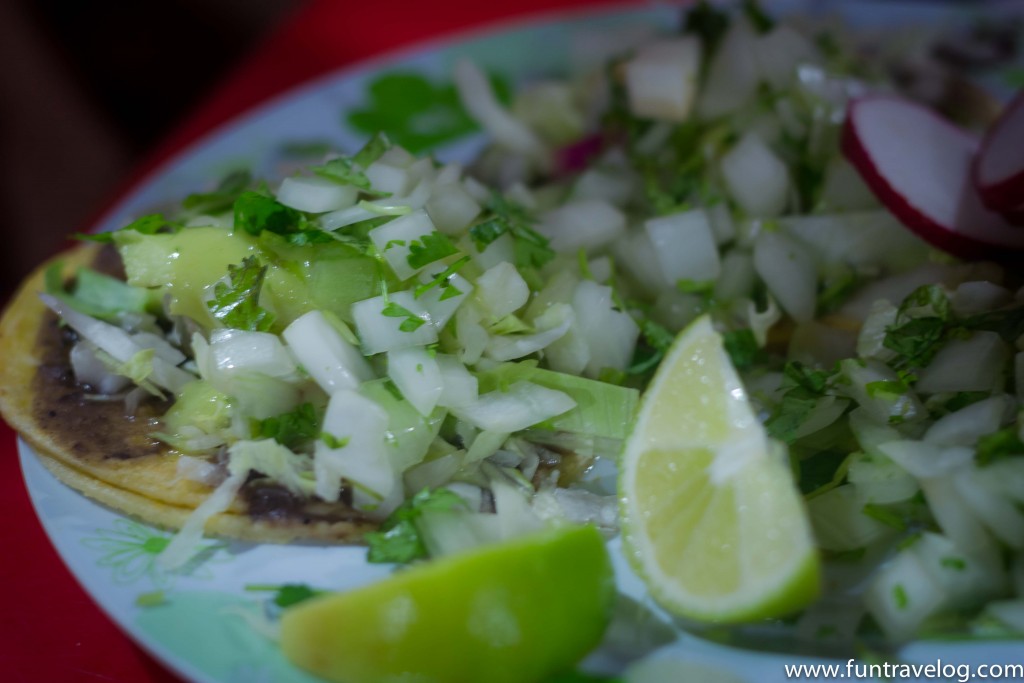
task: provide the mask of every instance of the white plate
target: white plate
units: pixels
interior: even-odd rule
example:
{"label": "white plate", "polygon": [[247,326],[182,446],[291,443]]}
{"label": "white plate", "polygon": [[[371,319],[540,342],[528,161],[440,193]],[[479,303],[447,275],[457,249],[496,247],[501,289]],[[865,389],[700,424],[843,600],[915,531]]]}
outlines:
{"label": "white plate", "polygon": [[[318,680],[292,667],[251,623],[266,605],[266,595],[244,590],[246,585],[295,583],[344,590],[387,576],[390,567],[365,563],[365,549],[305,545],[285,546],[209,541],[202,561],[185,573],[167,574],[157,569],[153,560],[171,534],[136,522],[95,503],[60,483],[39,463],[27,446],[19,442],[24,475],[37,513],[61,556],[89,593],[122,628],[158,658],[187,679],[204,683],[312,682]],[[353,126],[352,112],[388,106],[373,100],[371,88],[397,73],[419,73],[434,94],[434,105],[402,123],[408,132],[451,115],[450,69],[457,58],[467,56],[511,82],[564,73],[571,63],[572,46],[610,28],[622,35],[675,27],[679,20],[677,8],[659,6],[522,22],[511,28],[440,41],[335,73],[283,95],[210,134],[160,168],[110,211],[97,227],[110,230],[194,192],[208,189],[228,170],[249,166],[259,178],[277,176],[287,161],[280,151],[283,143],[326,141],[341,149],[356,149],[367,135]],[[678,639],[657,653],[707,665],[745,681],[783,682],[788,679],[783,665],[828,661],[722,646],[679,632]],[[782,11],[840,9],[853,24],[876,26],[967,19],[967,9],[924,3],[817,3],[792,1],[775,3]],[[949,644],[918,643],[900,652],[900,662],[969,664],[1020,662],[1020,643]],[[442,160],[470,158],[483,141],[457,122],[436,153]],[[643,601],[643,587],[624,562],[616,541],[611,545],[621,591]],[[584,664],[589,671],[615,673],[624,665],[614,652],[597,651]],[[137,596],[159,590],[167,596],[164,605],[137,607]]]}

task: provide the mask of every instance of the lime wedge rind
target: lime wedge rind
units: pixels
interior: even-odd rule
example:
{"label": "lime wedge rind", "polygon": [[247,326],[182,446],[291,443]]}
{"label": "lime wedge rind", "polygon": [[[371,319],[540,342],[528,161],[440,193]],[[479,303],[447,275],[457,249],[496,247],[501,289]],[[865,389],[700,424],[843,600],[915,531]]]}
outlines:
{"label": "lime wedge rind", "polygon": [[670,612],[687,618],[720,623],[733,623],[786,614],[806,606],[820,591],[820,563],[803,503],[786,463],[773,455],[767,435],[754,414],[741,383],[707,315],[694,322],[678,336],[641,403],[639,416],[621,457],[619,484],[624,553],[655,599]]}

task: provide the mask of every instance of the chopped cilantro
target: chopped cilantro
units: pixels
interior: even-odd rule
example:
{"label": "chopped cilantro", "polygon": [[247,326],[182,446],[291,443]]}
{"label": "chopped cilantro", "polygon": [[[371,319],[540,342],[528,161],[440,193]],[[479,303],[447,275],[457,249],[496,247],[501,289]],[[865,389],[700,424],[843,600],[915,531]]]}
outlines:
{"label": "chopped cilantro", "polygon": [[736,369],[741,371],[749,369],[765,355],[759,346],[752,330],[748,329],[728,330],[723,335],[723,345]]}
{"label": "chopped cilantro", "polygon": [[469,230],[478,250],[483,251],[486,247],[503,234],[508,233],[513,237],[517,265],[521,268],[540,268],[555,257],[555,252],[549,247],[549,240],[531,226],[537,221],[526,209],[505,199],[499,192],[493,192],[488,203],[488,214]]}
{"label": "chopped cilantro", "polygon": [[145,608],[159,606],[167,603],[166,594],[161,590],[155,590],[139,594],[136,598],[135,602],[136,606]]}
{"label": "chopped cilantro", "polygon": [[988,391],[962,391],[955,394],[944,403],[942,407],[945,413],[955,412],[970,405],[985,399],[992,395]]}
{"label": "chopped cilantro", "polygon": [[969,317],[962,322],[963,326],[971,330],[981,330],[997,332],[1007,342],[1012,344],[1024,334],[1024,306],[1016,306],[1016,307],[986,312]]}
{"label": "chopped cilantro", "polygon": [[350,441],[351,437],[348,436],[339,438],[327,432],[321,432],[319,436],[320,440],[331,449],[338,449],[346,447]]}
{"label": "chopped cilantro", "polygon": [[327,593],[328,591],[313,588],[304,584],[284,584],[278,585],[256,584],[245,585],[245,591],[269,591],[275,593],[273,601],[278,607],[285,608],[292,606],[313,597]]}
{"label": "chopped cilantro", "polygon": [[471,260],[469,256],[465,256],[451,264],[451,265],[442,272],[433,277],[431,281],[417,286],[414,292],[414,298],[418,298],[434,287],[440,286],[443,290],[440,299],[441,301],[449,299],[464,293],[451,283],[451,277]]}
{"label": "chopped cilantro", "polygon": [[183,200],[183,207],[195,214],[219,214],[231,209],[235,202],[252,182],[252,176],[248,170],[239,170],[230,173],[223,178],[214,191],[207,193],[195,193],[190,195]]}
{"label": "chopped cilantro", "polygon": [[679,279],[676,284],[677,290],[683,293],[701,294],[702,295],[708,294],[714,290],[715,285],[715,281],[697,281],[685,279]]}
{"label": "chopped cilantro", "polygon": [[1024,444],[1021,440],[1018,428],[1014,425],[980,438],[976,447],[976,461],[979,466],[985,466],[1007,457],[1014,456],[1024,456]]}
{"label": "chopped cilantro", "polygon": [[862,513],[883,524],[899,531],[905,531],[907,527],[906,521],[898,514],[892,510],[876,504],[867,503],[862,509]]}
{"label": "chopped cilantro", "polygon": [[405,318],[399,326],[400,331],[407,332],[413,332],[423,325],[426,321],[407,309],[392,301],[387,303],[382,312],[385,317]]}
{"label": "chopped cilantro", "polygon": [[320,166],[311,169],[316,175],[341,184],[350,185],[366,191],[370,189],[370,182],[366,175],[356,165],[351,157],[342,156],[331,160]]}
{"label": "chopped cilantro", "polygon": [[811,368],[797,361],[793,361],[786,364],[783,371],[783,387],[787,389],[779,405],[767,421],[766,426],[770,435],[785,442],[790,443],[795,440],[797,431],[817,404],[818,400],[824,396],[829,389],[833,375],[828,372]]}
{"label": "chopped cilantro", "polygon": [[896,380],[882,380],[866,383],[865,389],[869,397],[876,398],[881,398],[889,400],[894,400],[906,394],[909,390],[909,384],[904,380],[898,379]]}
{"label": "chopped cilantro", "polygon": [[207,304],[212,314],[227,327],[252,331],[268,331],[274,323],[274,315],[259,305],[259,296],[268,266],[260,266],[255,257],[251,256],[244,259],[240,265],[229,265],[228,283],[221,281],[214,286],[214,297]]}
{"label": "chopped cilantro", "polygon": [[896,584],[893,588],[893,599],[898,609],[906,609],[909,605],[909,600],[904,587],[900,584]]}
{"label": "chopped cilantro", "polygon": [[276,416],[263,419],[252,419],[250,423],[253,439],[264,439],[271,438],[284,446],[293,450],[300,445],[317,437],[319,430],[320,417],[312,403],[307,402],[299,406],[293,411]]}
{"label": "chopped cilantro", "polygon": [[234,203],[234,213],[235,225],[250,234],[257,236],[265,230],[277,234],[284,235],[300,230],[304,219],[300,212],[284,205],[272,198],[255,191],[244,191]]}
{"label": "chopped cilantro", "polygon": [[894,325],[888,328],[883,343],[884,347],[896,352],[900,357],[892,364],[898,367],[922,367],[928,364],[940,348],[946,331],[946,321],[936,317],[924,317],[910,320],[902,324]]}
{"label": "chopped cilantro", "polygon": [[386,151],[392,147],[392,144],[386,133],[378,131],[368,141],[361,150],[354,155],[352,159],[357,165],[364,169],[368,167],[374,162],[378,160]]}
{"label": "chopped cilantro", "polygon": [[[674,341],[674,335],[661,325],[648,318],[644,318],[639,323],[642,339],[647,349],[638,348],[631,364],[625,371],[625,375],[641,375],[656,368]],[[621,384],[622,380],[610,383]]]}
{"label": "chopped cilantro", "polygon": [[407,261],[410,267],[417,270],[437,261],[457,253],[457,249],[447,236],[436,231],[423,236],[420,240],[410,241]]}
{"label": "chopped cilantro", "polygon": [[114,235],[119,232],[128,231],[133,231],[143,234],[150,235],[162,232],[178,232],[182,227],[181,222],[168,220],[161,214],[149,214],[136,219],[127,225],[115,231],[87,234],[77,233],[74,238],[84,241],[90,241],[100,243],[114,243]]}
{"label": "chopped cilantro", "polygon": [[366,540],[369,546],[367,561],[374,563],[407,563],[428,557],[428,553],[415,523],[424,510],[441,511],[451,511],[466,507],[464,500],[452,491],[444,488],[434,489],[424,489],[402,504],[382,523],[379,531],[366,534]]}
{"label": "chopped cilantro", "polygon": [[950,556],[941,558],[940,563],[942,567],[958,571],[964,571],[967,567],[967,563],[963,558]]}

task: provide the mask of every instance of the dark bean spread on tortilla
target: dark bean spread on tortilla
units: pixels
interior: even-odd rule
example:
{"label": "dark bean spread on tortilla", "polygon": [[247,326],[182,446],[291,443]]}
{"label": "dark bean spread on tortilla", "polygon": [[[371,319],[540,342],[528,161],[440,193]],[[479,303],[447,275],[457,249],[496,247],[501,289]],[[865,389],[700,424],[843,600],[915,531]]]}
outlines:
{"label": "dark bean spread on tortilla", "polygon": [[[70,350],[78,338],[74,331],[62,325],[56,315],[46,311],[36,341],[41,362],[33,381],[33,408],[35,420],[66,452],[82,462],[93,464],[112,461],[140,461],[144,459],[174,457],[165,445],[150,435],[159,430],[159,418],[171,407],[168,402],[149,397],[142,400],[134,415],[126,414],[125,402],[121,399],[105,400],[90,397],[90,389],[77,383],[69,359]],[[365,517],[351,508],[349,491],[343,491],[341,503],[331,503],[298,497],[271,480],[253,473],[239,494],[252,518],[264,523],[303,524],[346,522],[368,523]],[[92,266],[100,272],[124,277],[119,256],[111,249],[102,249]]]}

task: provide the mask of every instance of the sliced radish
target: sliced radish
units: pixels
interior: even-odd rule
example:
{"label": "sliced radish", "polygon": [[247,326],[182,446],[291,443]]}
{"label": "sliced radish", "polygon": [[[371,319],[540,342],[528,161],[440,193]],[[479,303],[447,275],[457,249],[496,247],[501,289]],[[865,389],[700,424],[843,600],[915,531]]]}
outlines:
{"label": "sliced radish", "polygon": [[998,120],[990,127],[983,140],[972,169],[974,183],[986,205],[996,211],[1021,213],[1024,202],[1024,119],[1024,90],[1007,107]]}
{"label": "sliced radish", "polygon": [[842,140],[843,152],[878,198],[907,227],[938,248],[963,258],[992,258],[1004,260],[1019,257],[1024,247],[1024,232],[1010,225],[1000,216],[985,207],[970,178],[971,163],[978,141],[970,134],[956,127],[922,105],[891,95],[873,95],[854,101],[849,107]]}

